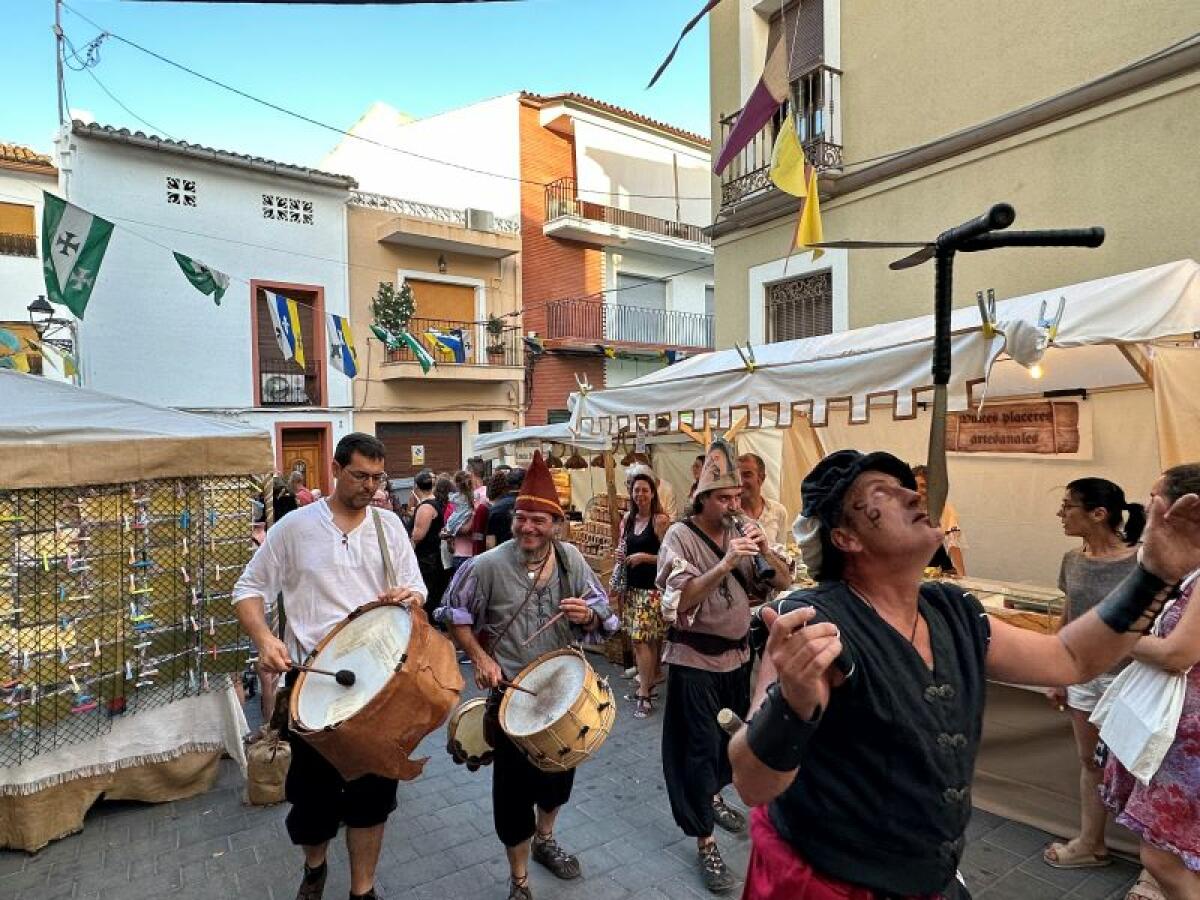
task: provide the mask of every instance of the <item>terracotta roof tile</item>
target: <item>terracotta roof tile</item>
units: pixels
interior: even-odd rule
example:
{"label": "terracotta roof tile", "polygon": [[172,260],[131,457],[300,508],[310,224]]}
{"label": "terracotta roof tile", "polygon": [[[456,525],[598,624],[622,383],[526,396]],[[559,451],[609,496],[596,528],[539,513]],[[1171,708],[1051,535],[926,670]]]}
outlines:
{"label": "terracotta roof tile", "polygon": [[0,163],[13,163],[34,168],[45,168],[49,174],[56,171],[51,158],[47,155],[42,154],[22,145],[17,144],[0,142]]}
{"label": "terracotta roof tile", "polygon": [[523,91],[521,97],[543,106],[559,102],[572,102],[586,106],[670,133],[687,141],[707,147],[711,147],[710,139],[703,136],[652,118],[625,108],[574,92],[570,92],[548,95],[540,95]]}

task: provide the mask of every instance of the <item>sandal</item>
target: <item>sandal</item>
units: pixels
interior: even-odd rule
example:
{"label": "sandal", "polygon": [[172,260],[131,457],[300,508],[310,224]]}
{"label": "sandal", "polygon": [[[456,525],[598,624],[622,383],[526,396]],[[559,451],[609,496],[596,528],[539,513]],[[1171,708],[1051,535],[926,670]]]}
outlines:
{"label": "sandal", "polygon": [[637,705],[633,715],[634,718],[639,719],[647,718],[653,711],[653,696],[649,697],[637,697],[636,701]]}
{"label": "sandal", "polygon": [[549,869],[557,878],[569,880],[581,877],[581,868],[578,858],[566,852],[552,836],[544,837],[537,835],[532,840],[532,856],[535,861]]}
{"label": "sandal", "polygon": [[1165,896],[1162,892],[1156,880],[1148,871],[1143,868],[1133,886],[1127,894],[1125,900],[1165,900]]}
{"label": "sandal", "polygon": [[528,874],[520,878],[510,877],[510,881],[509,892],[507,900],[532,900],[532,892],[529,886]]}
{"label": "sandal", "polygon": [[725,893],[733,889],[736,883],[736,879],[725,863],[715,842],[714,841],[698,849],[697,854],[702,876],[707,890],[712,893]]}
{"label": "sandal", "polygon": [[[643,698],[643,696],[635,691],[624,695],[623,699],[629,702],[634,703],[640,702]],[[653,690],[652,689],[647,699],[653,701],[658,699],[658,692]]]}
{"label": "sandal", "polygon": [[1112,860],[1108,853],[1095,854],[1079,849],[1077,841],[1073,840],[1065,843],[1055,842],[1046,847],[1043,853],[1043,861],[1049,866],[1060,869],[1075,869],[1104,867],[1110,865]]}
{"label": "sandal", "polygon": [[728,805],[719,794],[712,802],[714,818],[717,825],[732,833],[740,833],[746,829],[746,818],[742,812]]}

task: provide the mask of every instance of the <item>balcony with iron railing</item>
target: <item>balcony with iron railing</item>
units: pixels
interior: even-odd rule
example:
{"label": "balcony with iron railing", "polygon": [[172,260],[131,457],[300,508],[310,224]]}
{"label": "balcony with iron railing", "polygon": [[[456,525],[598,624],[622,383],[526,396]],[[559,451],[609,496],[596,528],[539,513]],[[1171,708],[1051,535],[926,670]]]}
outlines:
{"label": "balcony with iron railing", "polygon": [[660,348],[711,349],[714,345],[713,316],[705,314],[607,303],[600,299],[587,297],[552,301],[546,304],[548,340],[584,346],[608,344]]}
{"label": "balcony with iron railing", "polygon": [[[421,370],[414,352],[406,346],[388,351],[380,376],[386,380],[426,377],[467,381],[499,381],[523,377],[524,353],[520,326],[504,325],[498,333],[490,332],[487,323],[423,318],[414,318],[409,321],[408,331],[436,361],[436,367],[426,376]],[[438,340],[438,336],[445,336],[445,341]]]}
{"label": "balcony with iron railing", "polygon": [[[721,175],[721,212],[746,200],[775,191],[768,176],[774,144],[786,115],[794,110],[797,132],[807,160],[818,172],[840,169],[842,164],[840,120],[837,103],[840,96],[841,71],[825,65],[816,65],[793,80],[789,100],[784,103],[772,119],[731,161]],[[716,146],[723,146],[741,111],[740,110],[719,119],[719,141]]]}
{"label": "balcony with iron railing", "polygon": [[701,226],[598,203],[580,198],[577,180],[572,177],[563,177],[545,185],[544,235],[604,246],[618,245],[626,248],[679,258],[706,261],[712,258],[711,239]]}
{"label": "balcony with iron railing", "polygon": [[309,359],[307,367],[302,371],[294,360],[263,358],[258,359],[259,405],[265,407],[322,406],[320,375],[316,360]]}
{"label": "balcony with iron railing", "polygon": [[37,258],[37,243],[35,235],[7,233],[0,232],[0,255],[7,256]]}
{"label": "balcony with iron railing", "polygon": [[380,242],[494,258],[502,258],[520,252],[520,220],[500,217],[488,210],[475,208],[453,208],[375,193],[352,191],[349,200],[350,206],[392,214],[382,218],[375,231]]}

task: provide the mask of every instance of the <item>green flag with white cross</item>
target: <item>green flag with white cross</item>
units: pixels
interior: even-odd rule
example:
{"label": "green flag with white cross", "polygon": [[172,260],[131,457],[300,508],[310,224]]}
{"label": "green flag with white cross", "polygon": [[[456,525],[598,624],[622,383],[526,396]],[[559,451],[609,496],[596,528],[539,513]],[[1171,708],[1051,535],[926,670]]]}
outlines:
{"label": "green flag with white cross", "polygon": [[43,266],[47,297],[51,302],[66,306],[77,317],[82,319],[114,227],[111,223],[53,195],[44,192],[42,239]]}
{"label": "green flag with white cross", "polygon": [[219,306],[229,284],[229,276],[204,264],[198,260],[173,251],[173,256],[186,277],[193,286],[203,294],[211,295],[215,303]]}

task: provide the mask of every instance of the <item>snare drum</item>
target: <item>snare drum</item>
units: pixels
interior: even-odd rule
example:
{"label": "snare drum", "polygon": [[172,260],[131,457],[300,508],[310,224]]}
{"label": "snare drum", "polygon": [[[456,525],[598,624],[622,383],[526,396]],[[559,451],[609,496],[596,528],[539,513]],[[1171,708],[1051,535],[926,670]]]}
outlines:
{"label": "snare drum", "polygon": [[306,660],[306,665],[331,671],[346,669],[355,673],[355,684],[345,688],[329,676],[301,671],[292,689],[289,707],[291,731],[309,743],[349,781],[368,773],[408,781],[418,776],[427,760],[408,757],[422,739],[443,724],[463,685],[453,646],[430,626],[419,606],[411,609],[386,601],[375,601],[358,608],[328,634]]}
{"label": "snare drum", "polygon": [[499,717],[501,728],[523,752],[533,765],[544,771],[559,772],[573,769],[598,750],[608,736],[616,716],[616,707],[607,681],[598,677],[581,652],[574,649],[562,649],[544,655],[527,666],[514,680],[514,684],[535,692],[536,696],[513,690],[506,691],[500,706]]}
{"label": "snare drum", "polygon": [[473,771],[492,762],[494,749],[486,737],[484,721],[487,700],[481,696],[466,701],[456,708],[450,717],[447,728],[448,735],[447,750],[455,763],[466,765],[469,770]]}

